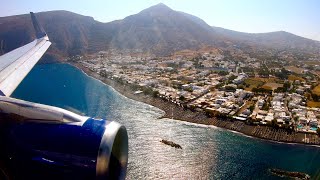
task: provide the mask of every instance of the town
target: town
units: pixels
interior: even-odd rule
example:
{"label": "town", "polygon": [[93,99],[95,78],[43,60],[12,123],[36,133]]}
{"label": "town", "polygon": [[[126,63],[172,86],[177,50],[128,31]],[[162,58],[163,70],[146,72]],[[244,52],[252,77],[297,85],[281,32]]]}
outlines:
{"label": "town", "polygon": [[262,125],[293,130],[297,132],[320,133],[320,86],[317,72],[320,68],[320,63],[314,60],[304,61],[273,59],[264,60],[243,56],[237,59],[217,49],[208,49],[196,52],[182,51],[168,57],[158,57],[154,56],[119,52],[115,51],[101,52],[94,56],[84,57],[78,56],[70,58],[69,61],[74,61],[79,63],[102,76],[118,82],[128,84],[138,94],[142,93],[165,99],[180,106],[196,111],[203,111],[210,117],[214,116],[231,118],[235,120],[257,125]]}

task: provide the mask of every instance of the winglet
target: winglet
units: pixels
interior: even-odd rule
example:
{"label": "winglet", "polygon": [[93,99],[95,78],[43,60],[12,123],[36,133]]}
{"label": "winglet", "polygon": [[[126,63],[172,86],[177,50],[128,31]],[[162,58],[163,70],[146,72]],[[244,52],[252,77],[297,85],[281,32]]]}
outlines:
{"label": "winglet", "polygon": [[42,27],[38,22],[33,12],[30,12],[32,21],[36,34],[37,39],[39,39],[45,37],[47,35]]}

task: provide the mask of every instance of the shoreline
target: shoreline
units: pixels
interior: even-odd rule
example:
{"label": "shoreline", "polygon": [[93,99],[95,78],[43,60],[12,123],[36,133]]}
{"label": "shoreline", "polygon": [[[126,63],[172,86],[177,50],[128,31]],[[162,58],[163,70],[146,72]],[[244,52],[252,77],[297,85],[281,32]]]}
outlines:
{"label": "shoreline", "polygon": [[[184,109],[184,108],[173,103],[162,99],[157,97],[153,97],[142,93],[138,94],[134,94],[135,91],[131,89],[130,85],[124,85],[117,82],[108,78],[103,77],[96,73],[92,71],[88,68],[79,63],[67,63],[79,69],[89,76],[94,78],[110,86],[123,95],[128,98],[151,105],[160,109],[166,113],[158,119],[166,118],[202,125],[213,126],[221,128],[227,130],[229,130],[235,133],[239,133],[242,135],[265,140],[278,143],[291,144],[299,144],[311,146],[316,147],[320,147],[320,138],[318,135],[314,134],[299,132],[289,132],[284,129],[278,129],[266,126],[254,125],[249,125],[245,123],[245,122],[215,117],[207,117],[204,112],[194,112],[188,109]],[[307,139],[305,143],[305,138]]]}

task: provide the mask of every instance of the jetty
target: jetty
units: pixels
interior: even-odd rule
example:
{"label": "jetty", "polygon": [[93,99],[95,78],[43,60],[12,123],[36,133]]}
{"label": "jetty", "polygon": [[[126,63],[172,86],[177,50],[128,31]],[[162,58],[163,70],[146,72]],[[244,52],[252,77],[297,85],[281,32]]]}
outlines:
{"label": "jetty", "polygon": [[174,147],[178,149],[182,149],[182,147],[178,144],[174,143],[174,142],[162,139],[160,142],[164,144],[169,145],[172,147]]}

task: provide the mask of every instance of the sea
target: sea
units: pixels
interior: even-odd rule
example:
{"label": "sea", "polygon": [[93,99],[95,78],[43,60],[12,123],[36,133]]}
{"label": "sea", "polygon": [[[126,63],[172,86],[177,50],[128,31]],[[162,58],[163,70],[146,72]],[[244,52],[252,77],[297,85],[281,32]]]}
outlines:
{"label": "sea", "polygon": [[[80,70],[68,64],[44,64],[35,66],[13,94],[13,97],[63,108],[86,116],[102,118],[121,123],[127,128],[129,139],[129,157],[127,179],[245,179],[284,179],[270,173],[269,168],[278,168],[290,171],[296,171],[308,173],[314,179],[320,179],[320,148],[302,145],[277,143],[245,136],[238,133],[211,126],[199,125],[171,119],[160,119],[164,112],[158,108],[126,98],[111,87],[95,79],[88,76]],[[170,140],[181,145],[183,149],[176,149],[159,142],[163,139]]]}

